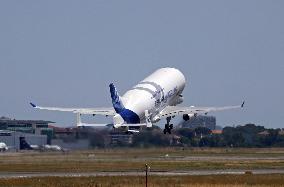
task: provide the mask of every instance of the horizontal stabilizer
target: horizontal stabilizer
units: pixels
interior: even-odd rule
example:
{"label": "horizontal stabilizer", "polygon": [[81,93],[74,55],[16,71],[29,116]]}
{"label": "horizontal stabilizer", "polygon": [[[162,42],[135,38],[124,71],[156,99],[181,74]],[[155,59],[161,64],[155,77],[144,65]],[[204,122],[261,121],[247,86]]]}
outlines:
{"label": "horizontal stabilizer", "polygon": [[139,133],[139,131],[137,130],[128,130],[128,132],[135,133]]}
{"label": "horizontal stabilizer", "polygon": [[137,124],[124,124],[118,125],[121,127],[134,127],[147,126],[147,124],[145,123],[141,123]]}
{"label": "horizontal stabilizer", "polygon": [[77,127],[105,127],[109,125],[110,124],[94,124],[84,123],[81,123],[77,124]]}

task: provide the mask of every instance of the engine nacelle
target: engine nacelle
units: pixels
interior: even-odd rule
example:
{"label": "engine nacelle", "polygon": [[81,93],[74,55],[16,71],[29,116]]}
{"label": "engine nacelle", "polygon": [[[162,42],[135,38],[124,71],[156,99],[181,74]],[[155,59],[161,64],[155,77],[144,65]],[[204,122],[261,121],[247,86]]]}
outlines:
{"label": "engine nacelle", "polygon": [[116,114],[113,118],[113,120],[114,128],[118,128],[121,127],[121,126],[124,122],[123,118],[118,114]]}
{"label": "engine nacelle", "polygon": [[191,118],[197,116],[194,114],[183,114],[183,120],[187,121]]}

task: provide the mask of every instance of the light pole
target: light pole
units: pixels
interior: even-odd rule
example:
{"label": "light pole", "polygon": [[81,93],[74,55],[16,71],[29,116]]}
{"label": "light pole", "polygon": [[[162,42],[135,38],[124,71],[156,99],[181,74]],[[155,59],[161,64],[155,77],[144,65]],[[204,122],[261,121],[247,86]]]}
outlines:
{"label": "light pole", "polygon": [[145,165],[145,178],[146,182],[145,180],[145,186],[147,187],[148,183],[148,171],[150,168],[146,163]]}

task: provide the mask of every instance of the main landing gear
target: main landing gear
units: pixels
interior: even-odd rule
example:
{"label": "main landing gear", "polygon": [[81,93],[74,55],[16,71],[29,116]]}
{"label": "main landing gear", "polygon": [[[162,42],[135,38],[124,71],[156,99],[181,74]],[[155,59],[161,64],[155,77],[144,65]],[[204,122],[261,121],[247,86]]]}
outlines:
{"label": "main landing gear", "polygon": [[171,134],[171,130],[173,129],[173,124],[170,124],[171,118],[172,117],[168,117],[166,118],[167,122],[165,125],[165,129],[163,130],[164,134],[169,133],[167,134]]}

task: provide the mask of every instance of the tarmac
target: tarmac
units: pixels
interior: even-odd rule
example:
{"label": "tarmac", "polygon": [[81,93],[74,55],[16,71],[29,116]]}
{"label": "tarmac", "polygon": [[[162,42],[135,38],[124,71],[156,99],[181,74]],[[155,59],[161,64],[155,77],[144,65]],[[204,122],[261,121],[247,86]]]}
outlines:
{"label": "tarmac", "polygon": [[[145,171],[138,171],[136,172],[132,171],[120,172],[122,171],[118,171],[116,172],[62,172],[26,172],[28,173],[22,172],[10,172],[0,173],[0,178],[20,178],[41,177],[76,177],[109,176],[145,176]],[[251,174],[284,174],[284,169],[264,169],[244,170],[232,169],[230,170],[199,170],[177,171],[169,171],[165,172],[157,171],[150,171],[149,170],[148,175],[153,176],[175,176],[198,175],[240,175],[248,173]]]}

